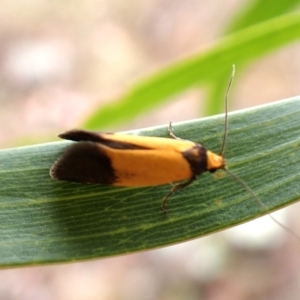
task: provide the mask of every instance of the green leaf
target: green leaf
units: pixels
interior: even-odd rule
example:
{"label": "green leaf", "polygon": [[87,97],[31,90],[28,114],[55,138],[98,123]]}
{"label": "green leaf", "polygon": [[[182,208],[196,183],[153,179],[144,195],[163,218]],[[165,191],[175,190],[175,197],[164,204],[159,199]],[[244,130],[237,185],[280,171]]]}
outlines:
{"label": "green leaf", "polygon": [[263,0],[257,0],[253,1],[249,1],[248,5],[242,6],[243,12],[239,13],[236,18],[234,18],[232,23],[226,31],[227,33],[236,31],[253,25],[282,15],[295,9],[300,2],[299,0],[287,0],[283,1]]}
{"label": "green leaf", "polygon": [[[167,202],[168,216],[163,214],[160,207],[162,199],[170,189],[170,185],[140,188],[116,188],[107,186],[70,183],[52,180],[49,175],[49,169],[54,162],[68,146],[71,142],[57,142],[41,145],[4,150],[0,151],[1,174],[0,179],[1,194],[0,203],[0,265],[5,266],[28,265],[73,261],[117,255],[161,247],[203,236],[266,214],[252,197],[236,182],[223,171],[219,171],[214,175],[206,173],[190,186],[175,193]],[[271,211],[295,202],[300,196],[299,182],[300,178],[300,97],[233,113],[229,117],[229,129],[226,153],[228,168],[248,184]],[[203,143],[209,149],[218,153],[223,133],[224,115],[191,121],[174,125],[174,132],[180,137]],[[136,131],[131,133],[149,136],[167,136],[167,126]]]}
{"label": "green leaf", "polygon": [[230,77],[232,64],[236,64],[238,73],[248,63],[269,52],[299,39],[300,35],[300,13],[292,13],[248,28],[231,35],[221,40],[208,50],[197,55],[178,62],[143,80],[130,89],[123,97],[116,99],[108,105],[100,108],[85,122],[84,127],[91,129],[104,128],[109,125],[132,119],[134,117],[167,101],[173,96],[199,84],[204,84],[210,88],[210,94],[207,102],[206,114],[209,115],[221,111],[223,104],[223,97]]}

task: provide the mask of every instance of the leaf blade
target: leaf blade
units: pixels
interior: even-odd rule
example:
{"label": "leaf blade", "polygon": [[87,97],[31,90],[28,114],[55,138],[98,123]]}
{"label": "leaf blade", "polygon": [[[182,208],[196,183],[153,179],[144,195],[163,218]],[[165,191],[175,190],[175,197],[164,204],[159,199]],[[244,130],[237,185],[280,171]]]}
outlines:
{"label": "leaf blade", "polygon": [[[62,262],[104,257],[156,248],[188,240],[221,230],[257,217],[265,213],[243,189],[228,176],[213,176],[205,173],[191,186],[173,195],[167,203],[168,217],[161,212],[160,205],[162,199],[169,190],[169,186],[148,187],[139,189],[129,188],[116,188],[97,185],[85,185],[54,181],[49,176],[49,168],[70,143],[60,142],[28,147],[17,148],[0,151],[0,187],[1,191],[0,206],[0,266],[29,265]],[[300,177],[299,165],[300,161],[300,140],[299,135],[300,97],[234,113],[229,117],[229,132],[226,152],[229,168],[244,180],[260,197],[270,210],[282,207],[296,201],[300,196],[298,185]],[[207,148],[218,152],[223,128],[223,115],[174,125],[175,134],[196,141],[203,141]],[[167,136],[166,126],[132,132],[136,134],[159,136]]]}

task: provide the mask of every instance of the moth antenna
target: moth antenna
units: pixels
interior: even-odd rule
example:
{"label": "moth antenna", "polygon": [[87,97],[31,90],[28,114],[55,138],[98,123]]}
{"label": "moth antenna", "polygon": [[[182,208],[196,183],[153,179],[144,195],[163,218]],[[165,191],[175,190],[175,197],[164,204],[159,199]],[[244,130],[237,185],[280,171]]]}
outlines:
{"label": "moth antenna", "polygon": [[234,78],[235,72],[235,65],[232,65],[232,71],[229,83],[227,87],[227,89],[225,95],[225,116],[224,127],[224,131],[222,145],[221,150],[219,155],[223,157],[224,157],[225,143],[226,145],[228,127],[228,95]]}
{"label": "moth antenna", "polygon": [[295,238],[300,242],[300,236],[295,233],[294,231],[289,228],[272,216],[270,211],[268,208],[262,201],[252,190],[245,182],[233,173],[227,169],[226,168],[222,169],[225,171],[234,179],[253,197],[258,204],[268,215],[275,223],[288,232]]}
{"label": "moth antenna", "polygon": [[[225,171],[249,193],[255,200],[258,204],[268,215],[276,224],[291,234],[295,238],[300,242],[300,236],[295,233],[294,231],[289,228],[272,216],[270,211],[268,208],[261,200],[244,181],[237,176],[226,168],[223,168],[224,172]],[[228,97],[231,86],[234,78],[235,72],[235,65],[232,66],[232,71],[230,79],[225,95],[225,112],[224,131],[221,150],[220,152],[220,156],[224,157],[225,146],[227,138],[228,124]]]}

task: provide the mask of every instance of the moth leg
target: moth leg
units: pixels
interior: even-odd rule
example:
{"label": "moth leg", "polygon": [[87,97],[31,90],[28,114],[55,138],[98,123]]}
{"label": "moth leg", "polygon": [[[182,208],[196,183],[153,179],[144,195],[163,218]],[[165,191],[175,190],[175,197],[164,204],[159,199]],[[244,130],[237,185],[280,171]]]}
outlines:
{"label": "moth leg", "polygon": [[[180,140],[186,140],[181,138],[180,138],[175,135],[172,128],[172,122],[170,122],[168,127],[168,131],[169,135],[170,136],[175,139]],[[201,145],[201,142],[200,143]]]}
{"label": "moth leg", "polygon": [[172,126],[172,122],[170,122],[168,128],[168,132],[171,137],[178,140],[182,140],[182,139],[176,136],[173,131]]}
{"label": "moth leg", "polygon": [[192,178],[185,182],[180,184],[174,185],[171,190],[164,198],[162,202],[161,207],[164,213],[167,214],[167,211],[165,205],[168,198],[176,191],[182,189],[186,187],[196,180],[196,176],[193,176]]}

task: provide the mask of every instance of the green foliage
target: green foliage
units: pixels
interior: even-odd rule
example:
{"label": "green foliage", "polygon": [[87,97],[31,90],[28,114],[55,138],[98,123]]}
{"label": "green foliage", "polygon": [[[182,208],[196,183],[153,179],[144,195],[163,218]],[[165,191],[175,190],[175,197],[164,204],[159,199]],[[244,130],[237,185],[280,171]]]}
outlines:
{"label": "green foliage", "polygon": [[[55,181],[49,177],[49,168],[70,143],[61,142],[0,151],[0,193],[0,266],[29,265],[73,261],[110,256],[160,247],[203,236],[255,218],[265,213],[250,195],[236,182],[221,171],[215,175],[204,174],[189,187],[174,194],[167,203],[168,215],[164,215],[160,208],[161,201],[170,189],[169,185],[143,188],[116,188],[98,185],[88,185]],[[300,35],[300,13],[289,13],[299,1],[286,0],[277,2],[265,1],[255,1],[241,14],[233,19],[226,32],[232,33],[222,38],[206,51],[178,62],[139,82],[123,96],[107,106],[98,109],[86,122],[85,128],[98,128],[131,119],[170,100],[175,95],[200,84],[204,85],[208,91],[206,114],[213,114],[222,110],[224,94],[231,71],[232,64],[236,64],[239,75],[244,67],[260,57],[297,40]],[[300,141],[300,98],[294,98],[269,105],[230,114],[229,132],[226,153],[228,168],[247,183],[271,211],[294,202],[300,197],[299,181]],[[208,148],[218,153],[223,132],[223,115],[174,125],[175,133],[180,137],[203,143]],[[151,136],[167,136],[167,128],[159,127],[132,132],[132,134]]]}
{"label": "green foliage", "polygon": [[278,17],[286,13],[296,10],[300,2],[299,0],[295,0],[279,1],[274,2],[273,0],[257,0],[253,1],[248,1],[248,5],[246,5],[243,11],[235,18],[233,20],[232,24],[228,26],[227,33],[232,32],[243,29],[250,26],[266,21],[273,18]]}
{"label": "green foliage", "polygon": [[[298,40],[300,36],[300,13],[296,12],[276,17],[249,27],[244,28],[246,23],[253,24],[252,9],[250,13],[242,18],[245,24],[235,24],[232,28],[242,27],[243,29],[238,31],[219,40],[211,47],[207,50],[196,55],[177,62],[153,75],[146,78],[137,83],[120,98],[112,100],[110,104],[101,107],[92,114],[83,126],[89,129],[97,129],[128,120],[140,115],[170,100],[174,96],[200,84],[205,85],[208,92],[205,111],[205,115],[212,115],[221,112],[223,109],[224,94],[226,89],[231,71],[232,64],[236,64],[237,74],[241,75],[243,68],[264,55]],[[273,10],[275,16],[279,15],[279,10]],[[257,22],[266,19],[261,16]],[[281,8],[285,13],[287,6]],[[280,2],[273,2],[274,7]],[[262,3],[258,8],[263,9]],[[258,7],[254,12],[257,12]]]}
{"label": "green foliage", "polygon": [[[213,175],[208,173],[201,176],[190,186],[174,194],[167,203],[168,215],[163,214],[160,207],[162,199],[170,189],[169,185],[141,188],[117,188],[105,186],[70,183],[52,180],[49,175],[49,168],[71,142],[57,142],[48,144],[4,150],[0,151],[1,176],[0,219],[0,265],[5,266],[28,265],[72,261],[110,256],[160,247],[203,236],[257,217],[265,213],[255,201],[237,182],[221,171]],[[299,165],[300,161],[300,97],[229,114],[229,128],[226,152],[228,168],[248,184],[271,211],[295,202],[300,196],[299,182],[300,178]],[[174,131],[180,137],[203,143],[209,149],[219,152],[223,130],[224,115],[174,125]],[[167,136],[167,127],[159,127],[137,131],[131,133],[149,136]]]}

